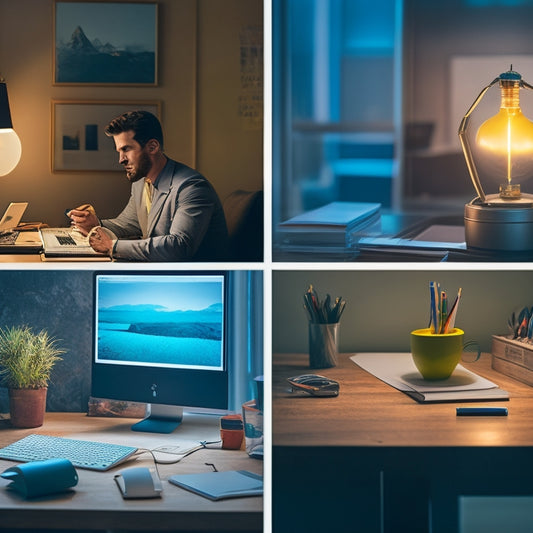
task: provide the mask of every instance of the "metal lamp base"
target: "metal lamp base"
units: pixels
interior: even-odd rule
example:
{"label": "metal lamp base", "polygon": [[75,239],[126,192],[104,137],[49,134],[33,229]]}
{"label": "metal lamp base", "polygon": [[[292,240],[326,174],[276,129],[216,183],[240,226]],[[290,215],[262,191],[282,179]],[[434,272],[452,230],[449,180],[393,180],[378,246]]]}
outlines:
{"label": "metal lamp base", "polygon": [[467,247],[487,250],[504,252],[533,251],[533,195],[523,195],[522,201],[515,203],[500,203],[487,201],[482,204],[478,197],[465,206],[464,214],[465,226],[465,234]]}

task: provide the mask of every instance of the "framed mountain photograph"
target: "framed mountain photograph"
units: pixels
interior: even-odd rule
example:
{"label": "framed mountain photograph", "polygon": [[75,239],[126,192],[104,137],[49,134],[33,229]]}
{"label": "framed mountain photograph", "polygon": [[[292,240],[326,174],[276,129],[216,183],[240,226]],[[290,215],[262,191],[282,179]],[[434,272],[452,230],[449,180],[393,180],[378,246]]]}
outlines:
{"label": "framed mountain photograph", "polygon": [[56,0],[54,7],[54,85],[116,85],[157,86],[157,22],[158,8],[157,3],[127,2],[72,2]]}

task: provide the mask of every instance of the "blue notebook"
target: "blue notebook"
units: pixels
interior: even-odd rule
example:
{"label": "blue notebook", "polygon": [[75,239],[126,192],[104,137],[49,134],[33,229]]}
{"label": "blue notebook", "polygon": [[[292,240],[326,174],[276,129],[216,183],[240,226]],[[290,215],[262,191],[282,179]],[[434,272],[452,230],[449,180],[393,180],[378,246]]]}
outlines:
{"label": "blue notebook", "polygon": [[355,243],[357,233],[379,221],[381,204],[377,203],[345,202],[334,202],[318,208],[301,214],[283,222],[278,225],[278,236],[282,246],[320,246],[349,248]]}
{"label": "blue notebook", "polygon": [[310,211],[305,212],[281,223],[279,228],[304,227],[308,227],[348,229],[367,220],[378,213],[382,204],[376,203],[350,202],[334,202]]}
{"label": "blue notebook", "polygon": [[184,474],[171,476],[168,481],[173,484],[201,495],[212,500],[221,500],[221,499],[263,495],[263,477],[257,474],[247,471],[241,470],[239,471],[207,472],[196,474]]}

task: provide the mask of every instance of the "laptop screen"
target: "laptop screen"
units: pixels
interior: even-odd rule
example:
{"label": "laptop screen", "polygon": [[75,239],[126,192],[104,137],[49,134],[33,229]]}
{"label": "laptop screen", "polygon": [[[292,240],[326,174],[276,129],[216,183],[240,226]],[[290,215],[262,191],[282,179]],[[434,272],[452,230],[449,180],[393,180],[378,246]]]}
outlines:
{"label": "laptop screen", "polygon": [[27,207],[29,203],[25,202],[20,202],[16,203],[10,203],[3,216],[0,222],[0,231],[10,231],[18,226]]}

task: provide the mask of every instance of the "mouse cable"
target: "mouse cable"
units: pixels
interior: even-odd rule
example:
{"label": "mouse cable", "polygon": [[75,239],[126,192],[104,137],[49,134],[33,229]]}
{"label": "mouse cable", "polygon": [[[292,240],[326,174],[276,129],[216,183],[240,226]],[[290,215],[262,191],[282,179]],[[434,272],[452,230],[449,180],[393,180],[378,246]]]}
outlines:
{"label": "mouse cable", "polygon": [[[177,459],[168,461],[166,460],[164,461],[157,458],[153,452],[158,450],[153,450],[145,448],[139,448],[138,451],[141,452],[145,452],[149,453],[152,457],[152,458],[157,471],[157,464],[175,464],[181,461],[185,457],[201,449],[210,449],[209,446],[216,444],[221,444],[221,440],[215,441],[200,441],[198,447],[194,448],[183,454],[177,455]],[[163,451],[158,453],[164,453]],[[167,455],[172,455],[171,453]]]}
{"label": "mouse cable", "polygon": [[[181,461],[185,457],[199,450],[204,449],[209,449],[209,446],[215,444],[219,444],[223,441],[218,440],[216,441],[200,441],[198,447],[193,448],[185,453],[181,454],[176,454],[177,459],[173,460],[165,460],[157,459],[152,452],[152,455],[154,458],[155,463],[160,464],[175,464]],[[159,452],[156,448],[153,452],[166,453],[164,452]],[[167,455],[173,455],[172,453]]]}
{"label": "mouse cable", "polygon": [[[215,441],[199,441],[199,447],[193,449],[182,455],[179,455],[179,458],[173,461],[162,461],[157,459],[155,455],[153,450],[146,448],[138,448],[139,455],[143,453],[148,453],[151,455],[157,475],[161,477],[159,472],[158,465],[161,464],[175,464],[185,457],[201,449],[209,449],[210,445],[218,444],[222,442],[223,441],[219,440]],[[215,471],[217,471],[215,466],[209,463],[205,464],[213,467]]]}
{"label": "mouse cable", "polygon": [[160,474],[158,468],[158,463],[152,450],[145,448],[138,448],[136,453],[135,456],[136,459],[141,455],[144,453],[147,453],[151,455],[157,475],[160,477]]}

